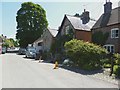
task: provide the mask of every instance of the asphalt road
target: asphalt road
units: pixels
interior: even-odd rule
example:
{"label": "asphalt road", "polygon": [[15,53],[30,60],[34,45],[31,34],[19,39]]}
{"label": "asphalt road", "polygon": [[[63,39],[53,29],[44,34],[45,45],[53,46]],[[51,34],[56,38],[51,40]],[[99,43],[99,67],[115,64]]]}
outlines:
{"label": "asphalt road", "polygon": [[118,85],[113,84],[105,81],[94,78],[88,77],[88,76],[73,72],[61,68],[53,70],[54,65],[53,64],[45,63],[38,63],[38,62],[31,59],[22,58],[24,57],[23,55],[9,54],[3,54],[5,55],[0,55],[0,61],[2,61],[2,88],[118,88]]}

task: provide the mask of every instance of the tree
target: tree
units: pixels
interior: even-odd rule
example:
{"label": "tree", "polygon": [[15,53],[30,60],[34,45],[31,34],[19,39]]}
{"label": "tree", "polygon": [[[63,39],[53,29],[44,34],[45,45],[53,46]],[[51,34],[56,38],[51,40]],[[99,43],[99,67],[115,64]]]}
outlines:
{"label": "tree", "polygon": [[15,47],[19,46],[17,39],[16,41],[12,38],[8,39],[3,40],[3,42],[2,46],[7,47]]}
{"label": "tree", "polygon": [[17,11],[16,22],[17,20],[17,30],[16,37],[19,41],[20,47],[25,47],[29,44],[34,42],[36,39],[40,37],[43,32],[44,29],[47,28],[48,24],[46,17],[46,12],[39,4],[35,4],[31,2],[26,2],[21,4],[21,8]]}
{"label": "tree", "polygon": [[13,40],[15,39],[12,38],[8,39],[9,41],[12,45],[12,46],[16,47],[19,46],[18,40]]}

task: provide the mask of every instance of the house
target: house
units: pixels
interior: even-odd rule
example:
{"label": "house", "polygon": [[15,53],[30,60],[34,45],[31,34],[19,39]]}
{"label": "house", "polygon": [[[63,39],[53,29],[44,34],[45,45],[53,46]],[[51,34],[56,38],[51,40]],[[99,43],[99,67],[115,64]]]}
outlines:
{"label": "house", "polygon": [[82,15],[77,14],[75,15],[69,15],[65,14],[64,18],[59,29],[58,36],[58,37],[61,36],[69,34],[70,30],[74,33],[73,36],[74,39],[82,40],[87,42],[91,42],[91,29],[94,24],[94,21],[91,20],[89,14],[89,12],[85,10],[84,11],[82,14]]}
{"label": "house", "polygon": [[[107,2],[104,4],[104,12],[97,21],[94,25],[91,30],[92,30],[92,35],[94,35],[98,32],[102,32],[104,34],[108,33],[108,36],[103,46],[104,47],[110,52],[120,53],[120,18],[119,20],[120,14],[120,7],[119,7],[112,9],[112,4],[109,0],[109,2],[105,1]],[[98,38],[100,37],[95,37]],[[98,42],[100,42],[99,40]]]}
{"label": "house", "polygon": [[37,51],[38,49],[44,51],[42,52],[47,51],[47,53],[50,49],[52,44],[53,43],[58,32],[56,29],[52,29],[49,28],[45,29],[41,37],[36,40],[33,45],[33,46],[37,47]]}
{"label": "house", "polygon": [[[36,50],[38,53],[41,49],[42,51],[42,44],[43,40],[40,38],[42,37],[38,38],[36,41],[35,40],[31,46],[33,46]],[[28,46],[30,47],[29,44]]]}

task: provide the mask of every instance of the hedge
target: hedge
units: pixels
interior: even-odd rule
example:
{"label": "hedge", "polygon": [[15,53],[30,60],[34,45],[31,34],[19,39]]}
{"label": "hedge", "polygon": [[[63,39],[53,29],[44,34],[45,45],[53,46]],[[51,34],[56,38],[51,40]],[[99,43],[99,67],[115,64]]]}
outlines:
{"label": "hedge", "polygon": [[75,65],[80,67],[84,69],[90,70],[97,69],[102,67],[102,61],[108,52],[106,51],[107,50],[97,45],[87,42],[86,42],[79,40],[74,39],[70,41],[65,43],[64,48],[65,46],[66,53],[67,55],[70,59],[71,60],[73,61]]}

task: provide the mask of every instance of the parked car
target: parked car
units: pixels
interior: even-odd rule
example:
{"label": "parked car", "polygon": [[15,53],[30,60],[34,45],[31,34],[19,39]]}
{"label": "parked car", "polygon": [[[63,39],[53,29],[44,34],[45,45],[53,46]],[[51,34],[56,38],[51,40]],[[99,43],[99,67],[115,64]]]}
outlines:
{"label": "parked car", "polygon": [[25,56],[28,58],[35,58],[36,56],[36,49],[34,48],[27,48]]}
{"label": "parked car", "polygon": [[27,54],[26,53],[26,49],[24,48],[19,48],[18,54],[23,55]]}
{"label": "parked car", "polygon": [[6,52],[6,47],[2,47],[2,54],[5,54]]}
{"label": "parked car", "polygon": [[2,52],[2,47],[0,45],[0,55]]}

